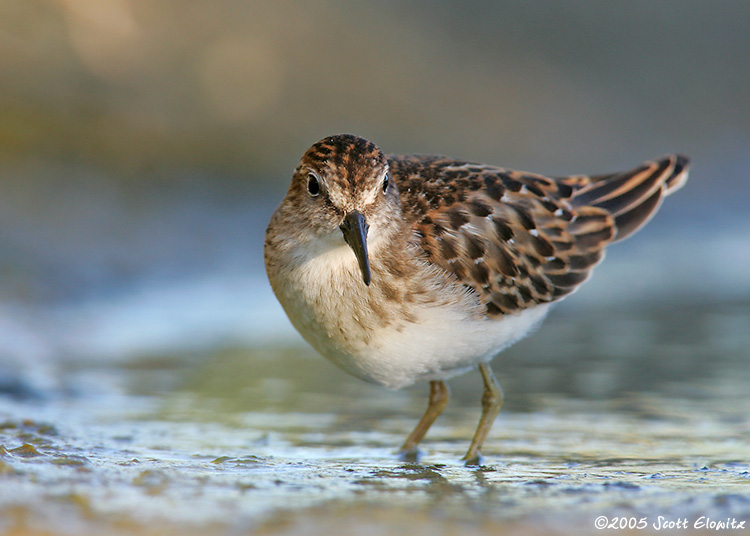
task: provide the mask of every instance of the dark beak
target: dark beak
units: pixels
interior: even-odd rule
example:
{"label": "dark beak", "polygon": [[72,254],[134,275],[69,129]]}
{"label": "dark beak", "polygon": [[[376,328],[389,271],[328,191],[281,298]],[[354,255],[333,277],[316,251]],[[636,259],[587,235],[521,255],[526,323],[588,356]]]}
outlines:
{"label": "dark beak", "polygon": [[346,242],[354,252],[359,264],[364,283],[369,286],[371,279],[371,275],[366,241],[368,229],[369,228],[363,215],[358,210],[354,210],[345,216],[343,223],[339,226]]}

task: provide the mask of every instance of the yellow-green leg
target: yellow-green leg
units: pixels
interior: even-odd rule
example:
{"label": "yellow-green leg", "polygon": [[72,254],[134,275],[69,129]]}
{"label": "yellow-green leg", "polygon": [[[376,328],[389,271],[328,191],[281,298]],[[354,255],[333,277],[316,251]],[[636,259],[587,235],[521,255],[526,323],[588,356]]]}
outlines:
{"label": "yellow-green leg", "polygon": [[400,456],[407,461],[418,461],[419,453],[417,447],[426,434],[429,429],[436,419],[443,411],[449,399],[450,393],[448,386],[444,381],[430,381],[430,392],[428,406],[424,414],[399,451]]}
{"label": "yellow-green leg", "polygon": [[478,426],[469,448],[466,454],[463,458],[467,466],[480,465],[481,457],[479,452],[500,410],[503,400],[503,393],[501,388],[494,376],[489,363],[483,363],[478,366],[484,382],[484,390],[482,398],[482,412]]}

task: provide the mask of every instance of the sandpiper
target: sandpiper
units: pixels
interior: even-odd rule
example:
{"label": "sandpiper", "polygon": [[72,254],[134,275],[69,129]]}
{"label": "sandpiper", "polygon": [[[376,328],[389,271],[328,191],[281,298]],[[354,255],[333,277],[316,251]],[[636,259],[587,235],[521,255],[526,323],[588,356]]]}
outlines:
{"label": "sandpiper", "polygon": [[489,367],[492,357],[536,328],[554,303],[578,289],[604,255],[604,247],[631,235],[653,216],[664,197],[679,189],[687,179],[688,159],[676,154],[647,162],[630,171],[592,176],[580,175],[554,178],[438,156],[385,155],[376,145],[360,137],[345,134],[326,137],[306,151],[294,173],[288,193],[271,218],[265,241],[265,263],[271,286],[293,325],[318,352],[356,377],[395,390],[423,380],[430,384],[428,409],[399,451],[405,459],[417,459],[419,444],[450,398],[446,379],[478,367],[484,383],[481,419],[464,459],[467,465],[480,464],[480,449],[502,404],[502,391]]}

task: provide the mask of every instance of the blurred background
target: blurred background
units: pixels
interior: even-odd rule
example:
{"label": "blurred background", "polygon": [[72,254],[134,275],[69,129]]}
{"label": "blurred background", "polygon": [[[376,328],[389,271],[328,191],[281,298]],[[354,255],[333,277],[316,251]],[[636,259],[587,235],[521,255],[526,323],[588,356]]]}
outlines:
{"label": "blurred background", "polygon": [[139,0],[37,0],[0,2],[0,380],[8,392],[45,387],[41,377],[55,383],[55,364],[68,360],[100,361],[171,352],[298,341],[266,283],[262,260],[263,233],[271,212],[283,197],[296,162],[307,147],[326,135],[348,131],[372,139],[386,152],[435,153],[553,175],[622,170],[669,151],[689,154],[694,165],[687,188],[667,201],[658,217],[636,238],[612,249],[592,280],[561,311],[635,310],[742,303],[750,299],[750,178],[750,32],[750,3],[688,0],[654,2],[540,1],[291,2]]}

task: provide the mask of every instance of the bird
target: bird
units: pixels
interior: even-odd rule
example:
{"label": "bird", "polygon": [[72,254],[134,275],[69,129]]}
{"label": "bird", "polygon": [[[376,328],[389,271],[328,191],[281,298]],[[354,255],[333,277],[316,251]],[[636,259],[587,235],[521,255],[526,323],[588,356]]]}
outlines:
{"label": "bird", "polygon": [[418,446],[448,402],[451,393],[445,380],[478,368],[482,378],[481,417],[463,461],[468,467],[483,464],[481,449],[503,402],[503,393],[489,364],[501,351],[535,330],[555,303],[576,291],[603,257],[606,246],[635,234],[656,213],[664,198],[681,188],[688,178],[688,158],[677,154],[650,160],[629,171],[596,175],[576,175],[554,178],[435,155],[385,154],[376,144],[353,134],[335,134],[318,141],[304,153],[294,172],[286,196],[271,217],[265,236],[264,261],[271,287],[293,326],[317,352],[353,376],[389,389],[400,389],[421,381],[429,384],[428,408],[398,452],[402,459],[416,462],[422,454]]}

